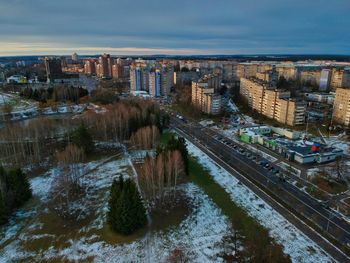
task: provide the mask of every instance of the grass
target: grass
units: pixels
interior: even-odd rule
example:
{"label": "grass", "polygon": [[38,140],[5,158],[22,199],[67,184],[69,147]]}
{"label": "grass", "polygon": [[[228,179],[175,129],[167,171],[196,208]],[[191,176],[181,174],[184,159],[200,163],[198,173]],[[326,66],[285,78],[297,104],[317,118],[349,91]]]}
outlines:
{"label": "grass", "polygon": [[347,190],[347,185],[346,187],[345,181],[343,184],[335,181],[333,180],[326,180],[328,179],[321,177],[323,176],[315,176],[312,180],[313,183],[319,188],[331,194],[336,194],[344,192]]}
{"label": "grass", "polygon": [[227,216],[230,218],[234,225],[234,229],[240,228],[248,239],[254,236],[253,232],[260,230],[262,232],[269,233],[260,224],[251,217],[240,207],[235,204],[231,199],[230,195],[218,184],[214,180],[206,170],[192,157],[190,157],[189,162],[189,174],[190,180],[202,188],[204,191],[212,200],[223,212]]}

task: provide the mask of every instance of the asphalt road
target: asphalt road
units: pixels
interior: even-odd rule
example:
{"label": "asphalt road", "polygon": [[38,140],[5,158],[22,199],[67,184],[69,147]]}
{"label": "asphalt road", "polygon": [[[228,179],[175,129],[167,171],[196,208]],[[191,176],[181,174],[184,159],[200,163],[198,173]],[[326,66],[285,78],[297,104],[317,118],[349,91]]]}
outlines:
{"label": "asphalt road", "polygon": [[[350,242],[350,225],[330,210],[326,208],[316,200],[311,197],[290,183],[282,181],[279,177],[244,155],[248,150],[243,148],[239,145],[234,148],[235,143],[231,141],[227,144],[227,139],[221,139],[223,136],[194,123],[188,123],[173,117],[172,122],[178,133],[188,139],[202,150],[239,180],[272,206],[272,207],[318,244],[335,259],[340,262],[350,262],[350,258],[340,250],[344,246],[348,246]],[[338,244],[333,244],[324,238],[328,235],[337,240]],[[239,152],[239,149],[244,150],[244,153]]]}

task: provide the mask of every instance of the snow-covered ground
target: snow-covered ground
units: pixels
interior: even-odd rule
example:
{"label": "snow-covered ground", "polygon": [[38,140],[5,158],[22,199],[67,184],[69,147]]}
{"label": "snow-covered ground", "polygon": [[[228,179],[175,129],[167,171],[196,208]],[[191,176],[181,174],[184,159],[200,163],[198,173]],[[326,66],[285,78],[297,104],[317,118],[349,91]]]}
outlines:
{"label": "snow-covered ground", "polygon": [[[129,176],[130,170],[128,159],[106,161],[97,161],[86,164],[85,169],[91,171],[82,178],[82,182],[88,189],[88,199],[74,205],[84,205],[95,217],[88,223],[84,225],[77,224],[76,232],[71,238],[67,238],[63,235],[52,235],[51,231],[46,231],[46,224],[40,221],[40,214],[48,213],[49,209],[46,204],[49,200],[50,187],[55,177],[60,173],[59,169],[53,169],[41,176],[30,180],[34,196],[42,203],[25,211],[19,210],[6,226],[1,229],[0,250],[0,262],[27,261],[48,261],[55,260],[84,261],[92,259],[96,262],[144,262],[146,258],[151,262],[166,262],[168,257],[175,248],[181,248],[190,262],[222,262],[219,256],[225,251],[222,243],[223,237],[231,231],[231,224],[228,219],[203,191],[193,184],[187,184],[182,186],[191,207],[190,212],[180,224],[164,231],[153,231],[144,236],[137,239],[130,243],[115,244],[103,239],[100,234],[103,228],[108,207],[109,189],[113,179],[121,175],[125,177]],[[28,249],[25,244],[39,241],[47,243],[47,248],[42,248],[38,250]],[[56,241],[61,239],[59,249]]]}
{"label": "snow-covered ground", "polygon": [[191,155],[197,158],[200,164],[207,169],[217,183],[222,186],[231,197],[234,202],[246,210],[250,216],[254,218],[269,230],[270,235],[274,238],[277,243],[281,244],[284,248],[284,252],[290,256],[293,262],[302,262],[306,263],[323,262],[336,262],[329,255],[322,250],[319,246],[306,236],[270,206],[247,188],[239,183],[239,181],[224,169],[217,164],[193,144],[188,141],[187,140],[188,150]]}
{"label": "snow-covered ground", "polygon": [[4,94],[0,94],[0,106],[4,104],[8,103],[12,100],[10,96]]}

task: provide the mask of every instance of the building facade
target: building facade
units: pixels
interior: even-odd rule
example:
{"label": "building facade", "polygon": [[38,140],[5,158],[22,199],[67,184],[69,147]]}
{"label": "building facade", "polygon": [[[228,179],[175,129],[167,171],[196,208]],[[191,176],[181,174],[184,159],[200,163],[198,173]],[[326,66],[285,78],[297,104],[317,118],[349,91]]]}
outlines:
{"label": "building facade", "polygon": [[290,99],[290,91],[278,90],[270,87],[268,83],[258,79],[254,78],[248,79],[242,77],[240,85],[240,94],[242,99],[244,99],[248,106],[259,113],[269,118],[274,119],[282,124],[286,124],[291,126],[300,125],[305,122],[305,115],[306,105],[303,101],[299,101]]}
{"label": "building facade", "polygon": [[333,111],[333,115],[332,120],[336,123],[343,124],[341,125],[349,126],[350,124],[350,89],[341,88],[337,88],[334,102]]}
{"label": "building facade", "polygon": [[221,113],[221,96],[217,92],[220,86],[219,80],[219,76],[215,75],[207,75],[197,81],[192,81],[192,105],[200,110],[205,113],[215,115]]}

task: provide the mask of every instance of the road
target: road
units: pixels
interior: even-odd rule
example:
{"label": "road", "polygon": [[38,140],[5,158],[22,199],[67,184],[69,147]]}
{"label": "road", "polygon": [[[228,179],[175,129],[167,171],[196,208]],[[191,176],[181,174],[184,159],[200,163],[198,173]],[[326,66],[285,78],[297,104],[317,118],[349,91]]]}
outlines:
{"label": "road", "polygon": [[[350,262],[350,258],[343,251],[343,247],[348,246],[350,241],[350,225],[338,216],[323,206],[317,201],[293,185],[283,181],[277,176],[272,173],[244,155],[238,150],[248,151],[231,141],[229,145],[220,139],[221,135],[203,127],[195,123],[187,123],[176,118],[172,118],[173,127],[179,134],[192,142],[219,164],[253,191],[299,229],[317,243],[335,259],[340,262]],[[328,238],[333,238],[336,242],[328,242]]]}

